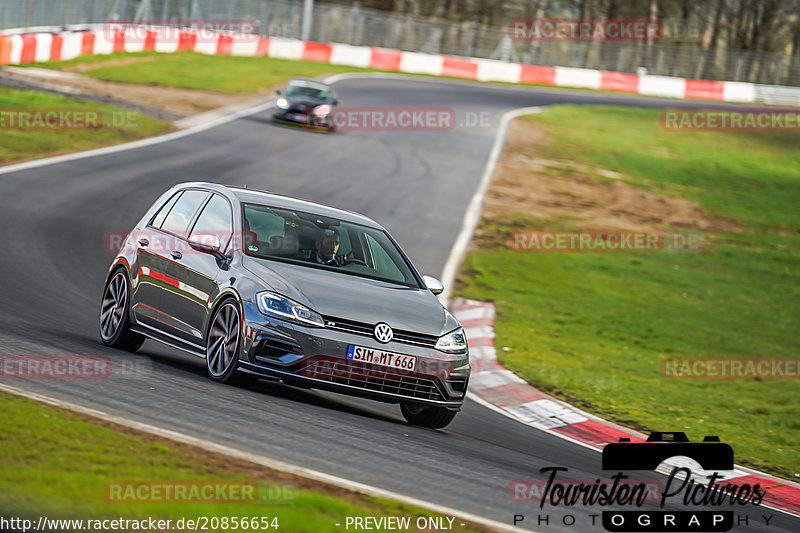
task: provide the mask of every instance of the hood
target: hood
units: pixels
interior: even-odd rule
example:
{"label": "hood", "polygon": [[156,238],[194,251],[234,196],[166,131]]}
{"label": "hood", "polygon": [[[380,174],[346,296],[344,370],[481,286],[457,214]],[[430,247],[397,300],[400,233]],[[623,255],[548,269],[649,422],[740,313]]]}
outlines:
{"label": "hood", "polygon": [[346,274],[274,261],[246,257],[243,266],[263,281],[267,290],[272,290],[311,308],[324,316],[342,318],[372,325],[384,321],[394,329],[439,336],[450,331],[456,327],[436,297],[428,289],[412,288]]}
{"label": "hood", "polygon": [[328,103],[326,100],[317,98],[312,98],[304,96],[287,96],[285,97],[289,104],[289,108],[294,109],[298,109],[302,107],[305,109],[309,109],[320,105]]}

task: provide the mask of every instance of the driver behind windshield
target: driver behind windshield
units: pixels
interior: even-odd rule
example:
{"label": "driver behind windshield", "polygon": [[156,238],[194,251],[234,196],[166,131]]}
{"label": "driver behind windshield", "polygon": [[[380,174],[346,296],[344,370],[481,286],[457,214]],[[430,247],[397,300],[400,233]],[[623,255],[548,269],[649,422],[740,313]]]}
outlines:
{"label": "driver behind windshield", "polygon": [[330,91],[326,88],[302,84],[295,85],[289,85],[285,91],[286,96],[297,96],[314,98],[322,100],[330,100],[331,96]]}
{"label": "driver behind windshield", "polygon": [[326,229],[315,239],[315,250],[310,260],[319,264],[323,264],[333,266],[342,266],[345,262],[347,258],[343,255],[337,255],[340,243],[340,239],[339,232],[335,229]]}

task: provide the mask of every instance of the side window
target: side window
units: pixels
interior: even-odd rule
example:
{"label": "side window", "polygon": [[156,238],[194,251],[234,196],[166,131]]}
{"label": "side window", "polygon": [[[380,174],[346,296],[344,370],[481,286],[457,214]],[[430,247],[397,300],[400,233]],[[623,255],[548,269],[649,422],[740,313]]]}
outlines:
{"label": "side window", "polygon": [[193,216],[199,207],[208,197],[210,193],[202,191],[192,190],[187,190],[181,196],[164,220],[160,228],[165,231],[177,235],[183,235],[187,230]]}
{"label": "side window", "polygon": [[206,204],[193,229],[191,235],[204,234],[210,234],[216,236],[219,240],[221,248],[225,250],[232,234],[232,214],[230,206],[227,200],[218,194],[214,194],[210,201]]}
{"label": "side window", "polygon": [[163,222],[167,215],[180,197],[183,191],[179,191],[172,196],[162,207],[158,212],[153,219],[151,224],[153,227],[160,228]]}
{"label": "side window", "polygon": [[285,218],[277,214],[265,210],[254,208],[250,206],[245,206],[244,213],[243,247],[249,251],[254,252],[266,253],[285,257],[295,255],[298,251],[299,235],[296,229],[291,227],[287,228]]}
{"label": "side window", "polygon": [[258,240],[267,241],[273,236],[283,236],[284,232],[285,219],[278,215],[262,210],[253,208],[249,206],[245,206],[245,231],[254,232],[257,236]]}

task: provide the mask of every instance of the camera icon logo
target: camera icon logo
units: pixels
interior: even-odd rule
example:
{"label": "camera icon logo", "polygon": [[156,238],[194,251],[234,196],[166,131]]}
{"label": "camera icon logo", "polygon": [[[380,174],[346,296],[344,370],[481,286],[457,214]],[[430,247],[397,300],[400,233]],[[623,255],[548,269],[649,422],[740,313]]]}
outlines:
{"label": "camera icon logo", "polygon": [[607,470],[655,470],[664,460],[677,456],[684,456],[693,459],[705,470],[713,471],[730,470],[734,469],[734,454],[731,446],[721,442],[718,436],[705,436],[702,442],[690,442],[685,433],[681,432],[652,432],[646,442],[631,443],[629,438],[621,438],[620,442],[607,444],[602,453],[602,469]]}

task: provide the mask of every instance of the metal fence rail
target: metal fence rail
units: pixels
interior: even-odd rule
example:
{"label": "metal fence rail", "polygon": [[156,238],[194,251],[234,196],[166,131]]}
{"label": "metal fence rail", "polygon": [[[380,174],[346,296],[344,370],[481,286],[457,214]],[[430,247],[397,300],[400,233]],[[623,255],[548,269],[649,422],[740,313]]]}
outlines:
{"label": "metal fence rail", "polygon": [[[598,42],[514,42],[509,38],[507,28],[449,21],[334,4],[316,3],[309,39],[324,42],[334,42],[459,56],[500,59],[527,64],[591,68],[633,73],[644,66],[650,74],[712,80],[742,81],[770,85],[800,86],[800,58],[784,54],[721,50],[704,51],[693,46],[669,43],[669,39],[648,46],[644,43]],[[0,28],[104,22],[114,20],[180,21],[245,19],[258,21],[259,32],[266,35],[301,38],[303,1],[273,0],[0,0]]]}

